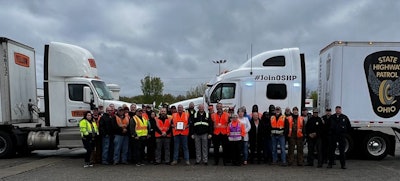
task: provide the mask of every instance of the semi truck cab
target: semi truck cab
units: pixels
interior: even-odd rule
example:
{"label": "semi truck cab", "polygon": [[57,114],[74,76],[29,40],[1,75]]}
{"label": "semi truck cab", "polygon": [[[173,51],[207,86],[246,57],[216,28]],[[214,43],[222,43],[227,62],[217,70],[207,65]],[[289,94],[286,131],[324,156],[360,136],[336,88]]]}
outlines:
{"label": "semi truck cab", "polygon": [[215,106],[218,102],[223,104],[224,108],[233,107],[237,110],[241,106],[245,106],[248,110],[255,104],[257,104],[260,112],[267,110],[270,104],[283,107],[303,107],[305,98],[305,70],[304,55],[300,53],[299,48],[289,48],[264,52],[255,56],[248,60],[241,66],[237,69],[222,74],[210,81],[207,85],[209,88],[205,91],[204,98],[206,104]]}

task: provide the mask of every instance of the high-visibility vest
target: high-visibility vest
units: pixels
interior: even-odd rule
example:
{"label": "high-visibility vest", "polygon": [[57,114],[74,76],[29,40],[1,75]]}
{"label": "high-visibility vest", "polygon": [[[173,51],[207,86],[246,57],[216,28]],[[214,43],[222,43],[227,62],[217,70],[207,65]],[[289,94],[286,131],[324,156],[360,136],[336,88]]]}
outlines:
{"label": "high-visibility vest", "polygon": [[[162,132],[167,132],[171,125],[170,122],[171,122],[169,118],[165,119],[164,123],[161,119],[157,118],[156,119],[156,125],[161,131]],[[157,132],[155,132],[155,137],[162,137],[162,135]],[[167,137],[171,137],[171,134],[168,134]]]}
{"label": "high-visibility vest", "polygon": [[79,124],[81,135],[81,137],[87,136],[91,133],[97,135],[99,134],[98,128],[96,122],[92,121],[92,122],[87,121],[89,120],[83,119],[82,119]]}
{"label": "high-visibility vest", "polygon": [[[178,135],[182,135],[186,136],[189,135],[188,120],[189,116],[188,113],[184,112],[182,112],[181,116],[179,113],[175,113],[172,115],[172,119],[174,124],[173,133],[174,136]],[[183,130],[178,130],[177,127],[178,122],[183,122]]]}
{"label": "high-visibility vest", "polygon": [[277,120],[275,115],[274,114],[271,118],[271,126],[272,128],[271,133],[275,135],[283,135],[284,133],[285,120],[285,116],[283,115],[282,115],[277,119],[279,120]]}
{"label": "high-visibility vest", "polygon": [[129,123],[129,119],[130,119],[128,115],[125,115],[124,118],[120,118],[119,116],[116,116],[116,121],[119,127],[127,127]]}
{"label": "high-visibility vest", "polygon": [[133,117],[136,124],[135,129],[135,133],[136,131],[137,136],[141,137],[142,136],[147,136],[148,134],[148,120],[145,118],[143,116],[141,120],[138,116],[134,115],[136,116]]}
{"label": "high-visibility vest", "polygon": [[229,115],[227,112],[224,112],[220,115],[217,114],[219,113],[213,113],[212,115],[212,119],[214,123],[214,134],[217,135],[221,134],[223,135],[227,135],[227,130]]}
{"label": "high-visibility vest", "polygon": [[[201,126],[199,125],[209,126],[208,122],[205,122],[201,120],[201,121],[196,122],[195,121],[194,126]],[[205,112],[202,114],[205,114],[205,117],[208,118],[209,118],[209,113]],[[200,112],[197,112],[195,113],[193,118],[196,119],[197,119],[197,114]]]}
{"label": "high-visibility vest", "polygon": [[282,115],[277,119],[279,120],[276,120],[276,116],[275,115],[271,117],[271,123],[272,129],[284,129],[284,123],[285,117],[286,116]]}
{"label": "high-visibility vest", "polygon": [[148,120],[149,120],[149,116],[144,110],[142,113],[142,117]]}
{"label": "high-visibility vest", "polygon": [[234,122],[229,123],[228,127],[229,131],[229,133],[228,140],[231,141],[240,141],[244,135],[242,134],[243,132],[243,127],[244,125],[239,122],[241,121],[237,121],[235,127],[232,123]]}
{"label": "high-visibility vest", "polygon": [[[298,115],[297,126],[297,138],[302,138],[303,136],[303,134],[302,130],[304,125],[304,121],[303,117],[299,116]],[[292,133],[293,124],[294,120],[293,122],[293,118],[291,115],[289,118],[288,116],[289,127],[289,131],[288,136],[291,137]]]}

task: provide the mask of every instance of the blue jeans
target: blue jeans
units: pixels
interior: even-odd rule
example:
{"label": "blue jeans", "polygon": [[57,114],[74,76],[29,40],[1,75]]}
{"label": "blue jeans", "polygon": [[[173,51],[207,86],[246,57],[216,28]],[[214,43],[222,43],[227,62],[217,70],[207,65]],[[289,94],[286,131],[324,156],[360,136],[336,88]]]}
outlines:
{"label": "blue jeans", "polygon": [[247,161],[248,159],[249,149],[248,145],[248,141],[243,141],[243,157],[244,161]]}
{"label": "blue jeans", "polygon": [[128,154],[129,138],[128,136],[116,135],[115,134],[114,143],[114,163],[119,163],[121,157],[121,162],[123,163],[127,163]]}
{"label": "blue jeans", "polygon": [[184,154],[184,159],[185,161],[189,161],[188,141],[188,136],[181,135],[178,135],[174,136],[174,152],[173,161],[177,161],[178,160],[179,150],[179,146],[182,145]]}
{"label": "blue jeans", "polygon": [[273,163],[276,163],[278,159],[277,156],[278,156],[277,151],[277,145],[279,142],[279,144],[281,148],[281,159],[282,163],[286,163],[286,151],[285,140],[285,136],[283,135],[273,135],[272,138],[272,153]]}
{"label": "blue jeans", "polygon": [[106,135],[102,137],[102,162],[103,164],[107,164],[109,160],[109,150],[110,140],[110,136],[108,135]]}

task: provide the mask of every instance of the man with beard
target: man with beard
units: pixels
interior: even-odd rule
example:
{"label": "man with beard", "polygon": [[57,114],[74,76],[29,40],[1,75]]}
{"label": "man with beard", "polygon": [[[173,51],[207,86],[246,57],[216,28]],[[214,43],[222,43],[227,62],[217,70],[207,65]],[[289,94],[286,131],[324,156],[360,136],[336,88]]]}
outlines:
{"label": "man with beard", "polygon": [[165,108],[161,108],[159,117],[157,118],[156,119],[155,132],[156,144],[155,159],[155,163],[153,164],[157,165],[161,163],[161,158],[162,154],[161,153],[162,149],[164,149],[164,163],[166,164],[170,164],[170,152],[171,132],[172,128],[171,127],[171,120],[168,118],[167,113],[167,109]]}

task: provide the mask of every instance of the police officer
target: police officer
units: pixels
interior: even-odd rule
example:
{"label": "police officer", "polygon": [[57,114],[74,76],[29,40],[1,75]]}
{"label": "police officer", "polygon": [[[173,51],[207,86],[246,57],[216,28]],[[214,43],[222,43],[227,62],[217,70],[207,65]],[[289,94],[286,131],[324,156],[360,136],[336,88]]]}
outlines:
{"label": "police officer", "polygon": [[345,160],[345,135],[351,131],[351,125],[349,119],[346,115],[342,114],[342,111],[341,106],[336,106],[335,111],[336,113],[330,117],[330,121],[329,134],[332,140],[331,146],[330,155],[328,166],[327,168],[332,168],[333,163],[335,155],[336,143],[338,143],[340,155],[339,155],[341,167],[342,169],[346,169]]}
{"label": "police officer", "polygon": [[[321,168],[322,166],[322,154],[321,143],[323,128],[322,120],[318,115],[318,110],[314,109],[312,117],[310,118],[306,124],[307,143],[308,145],[307,165],[305,166],[313,166],[314,160],[314,152],[317,151],[318,155],[318,166],[316,167]],[[314,149],[316,148],[317,150]]]}
{"label": "police officer", "polygon": [[328,162],[330,149],[330,144],[328,136],[328,134],[330,123],[330,118],[332,114],[331,113],[331,108],[326,108],[325,111],[325,115],[322,116],[323,129],[321,143],[322,151],[322,155],[323,163],[325,164]]}

